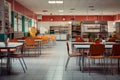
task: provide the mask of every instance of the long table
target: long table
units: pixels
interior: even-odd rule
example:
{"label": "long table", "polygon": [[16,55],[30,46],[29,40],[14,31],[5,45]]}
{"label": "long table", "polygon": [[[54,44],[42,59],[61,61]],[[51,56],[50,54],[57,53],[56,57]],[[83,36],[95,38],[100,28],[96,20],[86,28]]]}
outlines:
{"label": "long table", "polygon": [[[91,44],[92,43],[88,44],[90,43],[85,44],[81,43],[82,44],[74,44],[74,48],[78,49],[78,50],[82,49],[84,51],[84,49],[89,49]],[[110,43],[112,44],[109,43],[107,44],[105,44],[105,49],[112,49],[113,44],[117,44],[115,43]],[[84,53],[83,51],[82,54],[83,55],[82,58],[82,67],[83,65],[82,71],[85,71],[83,70],[84,66]]]}
{"label": "long table", "polygon": [[10,50],[11,48],[15,48],[19,47],[23,45],[23,43],[17,42],[12,43],[14,42],[9,42],[6,46],[4,42],[0,42],[0,49],[7,49],[7,63],[8,75],[11,71],[11,62],[9,54],[10,54]]}

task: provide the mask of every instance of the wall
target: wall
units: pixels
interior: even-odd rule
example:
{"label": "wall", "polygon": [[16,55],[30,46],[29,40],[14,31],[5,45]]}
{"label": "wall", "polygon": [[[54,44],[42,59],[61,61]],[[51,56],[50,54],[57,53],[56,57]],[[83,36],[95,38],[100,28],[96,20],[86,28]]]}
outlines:
{"label": "wall", "polygon": [[29,17],[37,20],[37,14],[23,6],[23,5],[14,0],[5,0],[11,3],[11,7],[13,11],[16,10],[14,11],[20,12],[20,13]]}
{"label": "wall", "polygon": [[[99,20],[106,21],[114,21],[115,17],[116,16],[110,15],[87,15],[89,16],[85,15],[73,15],[75,16],[67,15],[43,15],[42,17],[42,21],[71,21],[73,19],[78,20],[82,20],[82,21],[86,20],[91,21]],[[41,19],[38,19],[38,21],[41,21]]]}

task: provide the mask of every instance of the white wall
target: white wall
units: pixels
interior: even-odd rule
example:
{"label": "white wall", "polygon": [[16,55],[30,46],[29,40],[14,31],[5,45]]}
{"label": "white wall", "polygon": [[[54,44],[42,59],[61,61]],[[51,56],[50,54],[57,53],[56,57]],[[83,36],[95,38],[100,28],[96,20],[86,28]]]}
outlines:
{"label": "white wall", "polygon": [[63,22],[58,21],[60,22],[55,21],[57,22],[38,22],[38,28],[40,29],[40,33],[43,34],[46,32],[48,32],[50,28],[50,26],[67,26],[71,25],[67,22],[69,21]]}

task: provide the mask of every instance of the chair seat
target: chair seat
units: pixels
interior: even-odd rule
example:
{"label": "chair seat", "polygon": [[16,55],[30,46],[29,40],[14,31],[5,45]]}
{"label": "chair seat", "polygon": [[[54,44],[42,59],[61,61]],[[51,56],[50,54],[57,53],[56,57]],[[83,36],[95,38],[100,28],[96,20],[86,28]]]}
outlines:
{"label": "chair seat", "polygon": [[87,56],[88,58],[92,58],[97,59],[104,58],[104,56]]}
{"label": "chair seat", "polygon": [[120,58],[120,56],[108,56],[111,58]]}
{"label": "chair seat", "polygon": [[73,53],[68,55],[71,57],[80,56],[83,54],[77,53]]}
{"label": "chair seat", "polygon": [[[10,52],[15,52],[17,50],[13,48],[14,49],[10,49]],[[7,49],[1,49],[1,52],[7,52]]]}
{"label": "chair seat", "polygon": [[10,54],[10,57],[16,58],[20,58],[24,56],[21,54]]}

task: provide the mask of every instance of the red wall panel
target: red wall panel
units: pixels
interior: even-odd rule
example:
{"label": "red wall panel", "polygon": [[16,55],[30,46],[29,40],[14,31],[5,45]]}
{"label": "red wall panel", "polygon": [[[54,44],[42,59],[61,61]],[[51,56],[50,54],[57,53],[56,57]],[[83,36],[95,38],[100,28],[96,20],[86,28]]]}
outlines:
{"label": "red wall panel", "polygon": [[14,0],[6,0],[11,3],[11,7],[13,11],[14,8],[14,10],[23,14],[29,17],[37,20],[37,14],[36,14],[32,11],[28,9],[21,4]]}
{"label": "red wall panel", "polygon": [[[71,19],[77,20],[81,20],[86,21],[84,20],[93,21],[97,20],[108,21],[114,21],[115,16],[111,15],[102,15],[104,16],[100,15],[87,15],[89,16],[85,15],[77,15],[73,16],[67,15],[43,15],[42,17],[42,21],[67,21],[71,21]],[[41,21],[39,18],[38,21]],[[63,19],[64,17],[64,20]]]}

